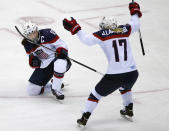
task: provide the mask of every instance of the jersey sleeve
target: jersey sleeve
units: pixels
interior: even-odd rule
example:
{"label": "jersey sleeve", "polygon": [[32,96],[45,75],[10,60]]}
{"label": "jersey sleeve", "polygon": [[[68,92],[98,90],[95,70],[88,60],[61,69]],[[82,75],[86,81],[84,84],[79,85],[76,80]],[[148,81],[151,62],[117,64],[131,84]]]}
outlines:
{"label": "jersey sleeve", "polygon": [[94,35],[87,34],[87,33],[82,30],[78,31],[77,35],[82,43],[83,43],[89,46],[96,45],[94,44],[99,44],[101,42],[98,38],[94,37]]}
{"label": "jersey sleeve", "polygon": [[132,15],[130,20],[129,24],[131,27],[131,33],[137,32],[139,30],[140,26],[139,18],[138,15]]}
{"label": "jersey sleeve", "polygon": [[55,49],[57,50],[59,48],[63,48],[68,51],[68,47],[66,43],[61,39],[58,39],[57,41],[53,43]]}

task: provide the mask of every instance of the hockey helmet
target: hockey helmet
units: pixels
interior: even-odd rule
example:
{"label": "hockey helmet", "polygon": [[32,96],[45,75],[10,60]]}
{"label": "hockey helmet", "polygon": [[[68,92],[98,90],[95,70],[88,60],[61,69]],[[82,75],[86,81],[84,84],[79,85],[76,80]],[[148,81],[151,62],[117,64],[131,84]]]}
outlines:
{"label": "hockey helmet", "polygon": [[37,42],[39,39],[38,33],[39,35],[39,33],[37,25],[33,23],[30,21],[28,22],[27,22],[22,26],[23,30],[23,34],[26,35],[24,36],[31,40],[35,42]]}
{"label": "hockey helmet", "polygon": [[108,17],[106,17],[104,16],[101,21],[99,25],[100,29],[112,29],[113,30],[117,28],[118,26],[118,24],[116,18]]}
{"label": "hockey helmet", "polygon": [[26,22],[23,26],[23,33],[26,37],[27,36],[32,33],[36,31],[38,31],[38,29],[37,25],[33,23],[30,21],[28,22]]}

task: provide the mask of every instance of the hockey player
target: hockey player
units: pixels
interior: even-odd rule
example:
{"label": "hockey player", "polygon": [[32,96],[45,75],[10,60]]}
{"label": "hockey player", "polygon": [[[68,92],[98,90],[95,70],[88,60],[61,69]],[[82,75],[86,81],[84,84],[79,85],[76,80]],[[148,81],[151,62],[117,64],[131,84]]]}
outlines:
{"label": "hockey player", "polygon": [[133,33],[139,30],[140,25],[139,23],[139,19],[142,15],[140,8],[138,3],[130,3],[129,6],[130,13],[131,15],[131,19],[129,23],[125,25],[120,25],[118,26],[117,22],[115,19],[109,18],[104,17],[100,24],[99,23],[100,29],[98,32],[93,33],[93,35],[90,35],[84,32],[76,21],[75,19],[71,18],[71,20],[64,19],[63,24],[64,28],[72,33],[72,35],[77,34],[77,35],[81,41],[83,43],[90,46],[92,45],[99,44],[99,45],[103,50],[108,60],[108,68],[106,73],[99,83],[96,85],[95,89],[93,89],[89,96],[81,118],[77,120],[77,123],[81,125],[86,125],[87,122],[91,114],[96,107],[100,99],[110,94],[116,90],[119,89],[120,92],[122,96],[124,107],[124,109],[120,110],[120,114],[126,117],[130,117],[130,119],[133,115],[133,107],[132,94],[131,90],[138,77],[138,74],[135,62],[132,53],[129,40],[129,36]]}
{"label": "hockey player", "polygon": [[[57,99],[62,100],[64,99],[64,96],[62,92],[61,93],[61,88],[64,75],[69,69],[71,65],[71,61],[67,58],[68,54],[68,50],[67,46],[64,41],[60,39],[58,35],[51,29],[44,29],[38,30],[38,28],[34,23],[28,22],[23,25],[23,32],[24,36],[28,39],[23,39],[22,41],[22,45],[23,45],[29,57],[29,64],[32,68],[36,68],[35,69],[29,80],[29,84],[27,88],[29,95],[39,95],[43,93],[43,92],[47,92],[52,91],[53,95],[55,95]],[[57,51],[55,53],[41,46],[35,45],[35,43],[41,45],[42,45],[53,50],[53,51]],[[51,79],[53,76],[53,80],[52,85],[48,83]]]}

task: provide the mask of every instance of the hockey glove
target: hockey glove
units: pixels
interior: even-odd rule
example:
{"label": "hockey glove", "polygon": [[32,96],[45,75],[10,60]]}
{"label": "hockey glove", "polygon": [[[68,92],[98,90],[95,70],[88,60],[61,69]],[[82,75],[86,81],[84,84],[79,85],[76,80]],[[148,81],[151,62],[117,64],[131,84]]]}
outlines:
{"label": "hockey glove", "polygon": [[64,28],[72,33],[72,35],[76,34],[80,29],[81,31],[81,27],[80,26],[72,16],[70,21],[66,19],[63,20],[63,24]]}
{"label": "hockey glove", "polygon": [[140,11],[140,7],[138,3],[134,2],[135,3],[130,2],[132,3],[129,3],[129,8],[131,16],[132,15],[138,14],[139,18],[142,17],[142,12]]}
{"label": "hockey glove", "polygon": [[65,49],[61,47],[59,48],[57,48],[56,53],[57,51],[56,57],[60,59],[66,59],[68,55],[68,51]]}
{"label": "hockey glove", "polygon": [[29,57],[29,65],[33,68],[40,68],[41,62],[38,57],[37,57],[32,54],[30,54]]}

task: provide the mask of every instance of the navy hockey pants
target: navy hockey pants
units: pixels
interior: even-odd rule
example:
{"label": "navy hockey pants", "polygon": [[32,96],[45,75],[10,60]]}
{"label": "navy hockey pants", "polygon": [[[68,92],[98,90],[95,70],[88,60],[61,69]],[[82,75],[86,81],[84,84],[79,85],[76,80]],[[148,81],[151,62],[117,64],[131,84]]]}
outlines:
{"label": "navy hockey pants", "polygon": [[136,70],[131,72],[119,74],[106,74],[96,86],[95,88],[96,92],[102,96],[106,96],[110,94],[116,90],[121,87],[125,89],[123,90],[131,90],[131,89],[136,81],[138,77],[138,71]]}
{"label": "navy hockey pants", "polygon": [[52,62],[45,68],[40,69],[42,68],[36,68],[30,78],[29,81],[34,84],[41,86],[45,86],[53,76],[54,70],[54,62]]}

